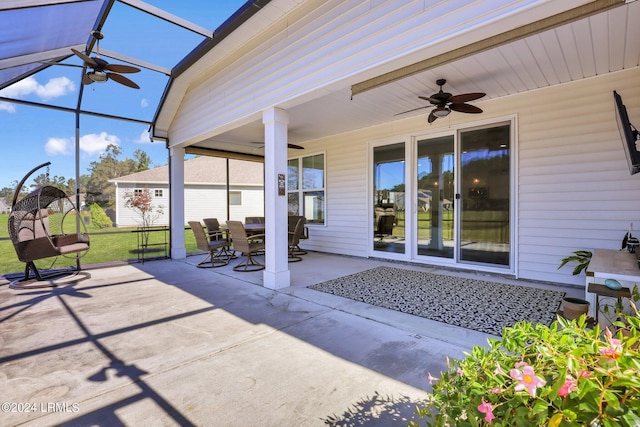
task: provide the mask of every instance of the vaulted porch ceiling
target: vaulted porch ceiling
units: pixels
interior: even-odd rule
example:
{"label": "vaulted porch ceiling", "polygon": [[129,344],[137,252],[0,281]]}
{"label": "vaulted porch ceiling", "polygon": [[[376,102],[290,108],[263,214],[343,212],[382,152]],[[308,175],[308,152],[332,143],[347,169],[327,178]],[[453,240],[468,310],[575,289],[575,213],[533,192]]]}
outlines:
{"label": "vaulted porch ceiling", "polygon": [[[445,90],[454,94],[473,92],[486,92],[486,97],[471,103],[482,108],[483,101],[563,84],[604,74],[640,66],[640,2],[636,1],[625,3],[612,1],[605,11],[521,38],[516,37],[511,41],[426,68],[422,71],[404,76],[352,96],[352,86],[346,85],[340,89],[302,104],[290,108],[289,142],[303,145],[307,141],[420,115],[426,120],[430,109],[424,109],[401,115],[395,114],[427,105],[425,101],[418,99],[418,95],[429,96],[439,90],[436,79],[447,78]],[[230,151],[258,155],[262,154],[263,124],[258,120],[244,126],[197,143],[193,147]],[[404,68],[398,67],[400,75]]]}

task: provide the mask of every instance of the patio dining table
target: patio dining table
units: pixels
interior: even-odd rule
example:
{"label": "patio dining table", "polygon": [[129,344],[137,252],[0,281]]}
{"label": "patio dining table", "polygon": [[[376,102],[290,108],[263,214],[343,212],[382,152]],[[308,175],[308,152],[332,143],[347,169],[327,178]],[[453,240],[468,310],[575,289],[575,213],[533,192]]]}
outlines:
{"label": "patio dining table", "polygon": [[[243,224],[244,227],[248,235],[249,234],[257,234],[264,233],[265,231],[265,224],[263,223],[250,223],[246,224]],[[228,227],[225,223],[224,225],[220,225],[220,229],[226,232],[230,231]]]}

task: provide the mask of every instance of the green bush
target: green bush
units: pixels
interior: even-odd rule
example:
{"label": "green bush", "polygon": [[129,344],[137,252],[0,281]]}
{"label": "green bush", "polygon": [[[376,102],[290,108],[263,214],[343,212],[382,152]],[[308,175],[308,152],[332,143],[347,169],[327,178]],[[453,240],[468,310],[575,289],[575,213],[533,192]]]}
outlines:
{"label": "green bush", "polygon": [[100,229],[112,227],[112,222],[110,218],[106,214],[102,208],[96,203],[90,204],[91,220],[92,224]]}
{"label": "green bush", "polygon": [[578,426],[640,426],[640,316],[632,303],[633,313],[622,314],[621,320],[613,324],[617,331],[614,336],[607,328],[603,334],[598,326],[593,329],[586,328],[586,315],[576,321],[570,321],[560,318],[550,326],[520,322],[509,328],[504,328],[502,339],[489,340],[489,349],[477,346],[461,361],[455,360],[448,362],[449,370],[443,373],[439,380],[430,376],[432,387],[427,406],[418,409],[419,418],[430,426],[547,426],[551,427]]}

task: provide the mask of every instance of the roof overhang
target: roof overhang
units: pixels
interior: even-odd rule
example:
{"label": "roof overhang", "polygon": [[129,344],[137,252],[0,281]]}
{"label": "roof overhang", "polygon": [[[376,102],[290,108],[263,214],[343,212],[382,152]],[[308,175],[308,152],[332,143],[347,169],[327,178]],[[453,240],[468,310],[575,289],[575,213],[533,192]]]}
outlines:
{"label": "roof overhang", "polygon": [[[484,91],[488,94],[482,101],[552,86],[637,66],[640,56],[640,6],[638,1],[610,0],[535,1],[499,3],[503,10],[511,10],[501,19],[483,23],[486,16],[478,17],[476,22],[468,21],[444,40],[423,32],[425,39],[421,47],[408,37],[416,48],[398,49],[399,54],[353,72],[334,72],[335,80],[313,91],[301,91],[294,96],[276,100],[271,104],[289,111],[289,142],[298,144],[332,135],[392,122],[410,116],[394,117],[395,113],[420,106],[417,96],[437,92],[436,78],[447,77],[449,88],[457,93]],[[205,80],[224,81],[231,78],[226,67],[246,56],[269,49],[269,43],[303,21],[321,20],[318,10],[327,3],[308,0],[286,8],[280,0],[275,0],[254,15],[253,20],[229,37],[215,41],[205,50],[194,52],[179,75],[174,76],[154,121],[154,135],[168,137],[178,111],[185,102],[185,96],[196,96],[195,88],[203,91]],[[191,135],[189,139],[172,138],[171,144],[187,147],[256,154],[256,143],[265,140],[260,107],[251,112],[236,115],[235,122],[209,123],[200,136]],[[242,103],[253,104],[249,97],[234,101],[233,108]],[[402,34],[393,34],[388,37],[401,46]],[[592,52],[593,58],[583,59],[585,53]],[[283,14],[276,16],[272,9],[276,7]],[[440,19],[454,19],[455,12]],[[437,21],[439,25],[446,27],[446,22]],[[472,2],[475,7],[483,2]]]}

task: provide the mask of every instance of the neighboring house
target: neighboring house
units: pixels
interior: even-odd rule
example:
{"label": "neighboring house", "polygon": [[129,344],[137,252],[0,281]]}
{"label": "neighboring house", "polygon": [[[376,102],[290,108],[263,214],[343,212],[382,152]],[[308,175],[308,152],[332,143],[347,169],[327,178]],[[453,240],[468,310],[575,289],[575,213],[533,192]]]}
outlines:
{"label": "neighboring house", "polygon": [[[204,218],[213,217],[224,223],[227,219],[244,220],[245,216],[262,216],[264,212],[263,167],[262,163],[236,160],[229,160],[229,217],[227,217],[227,176],[226,159],[202,156],[185,161],[185,207],[184,212],[185,224],[189,221],[200,221]],[[125,194],[131,194],[135,191],[143,191],[146,187],[150,190],[154,207],[162,206],[162,214],[153,225],[169,225],[169,169],[167,165],[109,180],[116,185],[116,225],[121,228],[140,225],[140,215],[126,205]]]}
{"label": "neighboring house", "polygon": [[6,202],[4,198],[0,198],[0,213],[10,213],[11,209],[11,206]]}
{"label": "neighboring house", "polygon": [[[640,229],[640,175],[630,175],[615,118],[612,91],[620,93],[637,128],[640,123],[640,1],[606,1],[369,1],[261,0],[243,10],[174,69],[153,126],[153,137],[166,139],[171,155],[172,199],[176,211],[190,203],[188,167],[182,164],[184,153],[208,151],[217,156],[232,152],[252,154],[264,143],[267,252],[265,287],[290,286],[285,247],[278,239],[287,209],[297,208],[310,222],[306,249],[364,257],[374,257],[505,274],[512,277],[563,283],[584,284],[584,278],[571,276],[571,268],[557,269],[560,259],[577,249],[617,249],[631,221]],[[429,99],[440,90],[454,94],[486,92],[486,96],[468,102],[484,111],[480,114],[453,112],[430,123],[427,118],[436,107]],[[392,205],[402,239],[391,249],[374,244],[374,214],[380,193],[390,195],[380,203]],[[172,224],[172,257],[183,257],[181,221]],[[275,184],[287,170],[287,198]],[[429,191],[433,198],[426,203],[416,195]],[[299,144],[304,150],[287,149],[287,143]],[[423,210],[432,211],[425,229]],[[439,78],[448,80],[443,87],[435,83]],[[449,104],[438,106],[444,116]]]}

